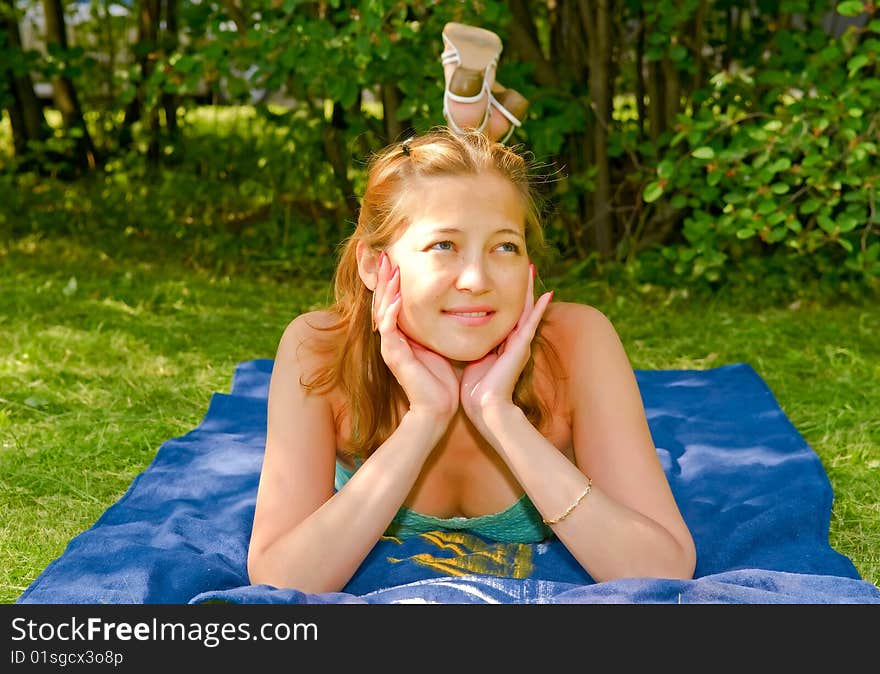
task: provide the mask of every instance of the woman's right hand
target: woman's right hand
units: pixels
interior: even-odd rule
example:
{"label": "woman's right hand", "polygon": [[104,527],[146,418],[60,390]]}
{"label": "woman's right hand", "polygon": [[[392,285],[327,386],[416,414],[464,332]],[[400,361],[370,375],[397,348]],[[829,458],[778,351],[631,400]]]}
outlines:
{"label": "woman's right hand", "polygon": [[448,423],[457,411],[459,404],[459,383],[452,366],[446,358],[412,341],[399,329],[398,320],[402,304],[399,268],[393,268],[384,251],[381,256],[373,303],[373,320],[381,340],[381,355],[407,396],[411,411],[427,414],[438,419],[442,423]]}

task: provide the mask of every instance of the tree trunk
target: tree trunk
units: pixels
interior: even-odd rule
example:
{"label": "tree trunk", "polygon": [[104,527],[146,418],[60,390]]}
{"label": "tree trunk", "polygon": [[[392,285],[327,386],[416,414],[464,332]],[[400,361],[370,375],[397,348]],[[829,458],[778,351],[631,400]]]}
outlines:
{"label": "tree trunk", "polygon": [[665,87],[663,98],[665,109],[664,114],[665,128],[674,123],[677,115],[680,109],[680,96],[681,88],[678,69],[674,61],[670,58],[668,50],[662,58],[661,65]]}
{"label": "tree trunk", "polygon": [[[34,90],[30,74],[25,72],[18,74],[4,63],[0,72],[0,77],[10,91],[12,103],[7,106],[12,128],[15,157],[26,158],[30,153],[28,142],[33,141],[40,142],[49,137],[49,128]],[[8,0],[0,0],[0,34],[6,34],[7,51],[22,53],[22,46],[18,24],[14,19],[11,4]]]}
{"label": "tree trunk", "polygon": [[[354,192],[353,186],[348,176],[348,170],[350,159],[345,152],[344,131],[348,126],[345,116],[345,111],[338,102],[334,102],[332,116],[330,124],[325,124],[323,135],[325,153],[336,177],[337,183],[342,194],[347,212],[345,217],[355,219],[359,206],[359,202]],[[355,109],[360,109],[359,99]]]}
{"label": "tree trunk", "polygon": [[386,143],[392,143],[400,139],[403,127],[397,118],[397,114],[400,103],[400,91],[396,85],[389,83],[383,83],[380,85],[383,108],[383,119],[385,138]]}
{"label": "tree trunk", "polygon": [[644,141],[646,126],[647,114],[646,103],[645,99],[647,94],[644,74],[645,62],[644,58],[645,52],[645,37],[646,29],[644,12],[640,5],[639,11],[636,41],[635,42],[635,91],[639,133],[639,142]]}
{"label": "tree trunk", "polygon": [[541,49],[536,26],[532,17],[532,11],[527,0],[512,0],[509,5],[513,19],[509,25],[509,46],[505,47],[518,57],[518,60],[533,64],[535,68],[533,78],[538,85],[550,87],[556,87],[561,83],[557,65],[550,60],[546,59]]}
{"label": "tree trunk", "polygon": [[[94,170],[98,163],[97,153],[85,121],[74,84],[67,75],[59,75],[52,78],[54,103],[62,115],[65,130],[77,130],[75,147],[74,162],[78,167]],[[63,4],[61,0],[43,0],[43,4],[46,26],[46,43],[49,48],[53,45],[64,53],[68,48]]]}
{"label": "tree trunk", "polygon": [[663,82],[663,72],[658,61],[651,61],[648,65],[649,72],[648,83],[648,118],[651,141],[657,142],[660,135],[666,130],[665,107],[665,88]]}
{"label": "tree trunk", "polygon": [[[163,37],[163,51],[166,57],[176,51],[178,44],[178,0],[162,0],[165,18],[165,29]],[[179,129],[177,121],[177,108],[179,104],[179,96],[173,93],[163,92],[162,97],[162,104],[165,114],[165,122],[168,133],[172,140],[177,140],[179,133]]]}
{"label": "tree trunk", "polygon": [[[138,44],[136,50],[140,76],[135,95],[126,107],[123,123],[120,129],[119,140],[120,149],[128,147],[133,139],[132,126],[143,118],[146,101],[145,85],[153,73],[157,56],[160,15],[160,0],[140,0],[138,11]],[[158,116],[156,107],[152,106],[147,118],[146,126],[150,133],[150,140],[148,148],[148,156],[154,162],[158,162],[159,154],[158,131]]]}
{"label": "tree trunk", "polygon": [[612,106],[611,71],[611,36],[612,24],[609,0],[579,0],[580,13],[587,31],[589,54],[589,81],[591,106],[596,123],[593,129],[593,158],[596,169],[596,184],[592,218],[595,247],[601,258],[610,258],[614,251],[611,202],[611,176],[608,152],[608,136],[610,127]]}

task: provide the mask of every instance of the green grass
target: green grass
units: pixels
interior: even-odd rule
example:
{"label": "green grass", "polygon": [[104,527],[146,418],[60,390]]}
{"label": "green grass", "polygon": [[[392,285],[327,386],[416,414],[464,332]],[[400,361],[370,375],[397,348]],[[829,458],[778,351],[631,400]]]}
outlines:
{"label": "green grass", "polygon": [[[0,473],[0,602],[12,603],[74,536],[86,529],[125,492],[134,477],[148,465],[163,441],[186,433],[201,421],[213,391],[228,392],[235,363],[248,359],[273,356],[281,332],[292,316],[326,302],[330,288],[327,279],[287,281],[249,275],[220,278],[179,265],[167,254],[135,259],[67,241],[26,240],[0,247]],[[613,319],[636,369],[703,368],[748,361],[767,382],[790,419],[822,460],[836,494],[829,534],[833,547],[851,558],[864,578],[880,584],[880,402],[880,313],[870,303],[830,305],[803,298],[790,305],[776,305],[761,293],[702,296],[656,288],[613,288],[609,284],[561,278],[545,280],[561,299],[592,303]]]}

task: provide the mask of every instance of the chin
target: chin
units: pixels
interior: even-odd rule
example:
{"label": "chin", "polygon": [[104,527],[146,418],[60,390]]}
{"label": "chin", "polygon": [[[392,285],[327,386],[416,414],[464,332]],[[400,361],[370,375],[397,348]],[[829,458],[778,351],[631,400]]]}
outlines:
{"label": "chin", "polygon": [[463,346],[456,348],[446,348],[437,351],[439,354],[452,361],[465,362],[472,362],[480,360],[496,348],[497,345],[493,344],[487,345],[485,344],[481,346],[473,345]]}
{"label": "chin", "polygon": [[481,359],[490,352],[489,351],[478,353],[471,351],[463,351],[461,352],[448,352],[441,354],[446,358],[451,361],[455,362],[468,363],[477,361]]}
{"label": "chin", "polygon": [[480,360],[502,343],[513,327],[502,330],[502,334],[485,334],[479,335],[465,332],[442,330],[427,331],[414,329],[414,326],[399,324],[400,331],[413,341],[453,362],[469,363]]}

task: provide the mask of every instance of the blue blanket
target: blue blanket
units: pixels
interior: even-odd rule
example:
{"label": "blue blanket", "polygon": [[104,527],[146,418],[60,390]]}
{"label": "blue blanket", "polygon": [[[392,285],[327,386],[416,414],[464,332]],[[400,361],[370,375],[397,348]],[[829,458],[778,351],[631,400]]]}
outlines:
{"label": "blue blanket", "polygon": [[230,394],[214,393],[204,420],[190,433],[163,443],[149,467],[136,477],[126,494],[90,528],[74,538],[21,595],[17,603],[52,604],[143,603],[406,603],[880,603],[880,589],[862,578],[850,560],[831,548],[827,539],[833,492],[819,459],[784,414],[766,384],[748,364],[738,363],[707,370],[636,371],[653,438],[676,498],[695,539],[699,558],[694,581],[641,578],[594,583],[557,539],[530,545],[493,543],[466,533],[431,533],[409,539],[382,538],[341,593],[310,594],[248,583],[246,556],[265,438],[266,401],[273,360],[259,359],[238,364]]}

